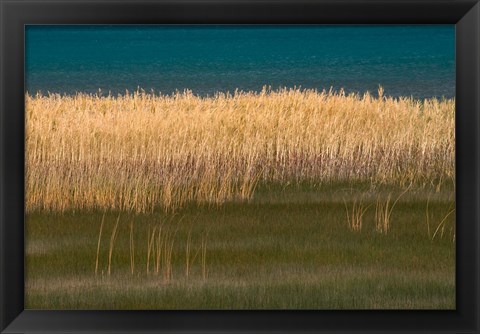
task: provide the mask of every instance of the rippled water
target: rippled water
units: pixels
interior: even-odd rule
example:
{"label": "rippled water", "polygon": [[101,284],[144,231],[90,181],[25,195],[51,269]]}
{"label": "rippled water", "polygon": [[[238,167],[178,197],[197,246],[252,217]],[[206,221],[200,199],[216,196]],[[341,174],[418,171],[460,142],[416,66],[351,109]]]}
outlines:
{"label": "rippled water", "polygon": [[421,98],[435,96],[453,97],[455,93],[455,27],[451,26],[159,26],[28,26],[26,30],[26,88],[31,94],[38,91],[63,93],[109,91],[116,94],[141,88],[167,94],[179,90],[190,89],[197,94],[212,94],[217,91],[258,90],[267,85],[274,88],[300,86],[306,88],[344,88],[348,91],[376,91],[379,84],[385,88],[386,94],[397,96],[403,95]]}

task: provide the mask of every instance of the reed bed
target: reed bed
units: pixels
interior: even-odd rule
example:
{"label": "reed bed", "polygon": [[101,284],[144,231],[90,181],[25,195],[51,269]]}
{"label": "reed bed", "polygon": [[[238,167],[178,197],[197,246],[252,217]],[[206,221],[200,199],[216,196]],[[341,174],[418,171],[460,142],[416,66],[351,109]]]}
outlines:
{"label": "reed bed", "polygon": [[211,97],[199,97],[188,91],[167,96],[140,91],[117,96],[78,94],[74,96],[46,95],[26,95],[26,211],[105,210],[125,210],[137,212],[149,212],[157,208],[172,211],[190,202],[213,204],[251,200],[258,185],[274,183],[322,185],[329,182],[358,181],[406,186],[411,184],[440,186],[448,180],[454,180],[455,134],[455,100],[397,98],[385,97],[380,88],[378,96],[349,94],[343,92],[291,89],[273,90],[265,89],[260,92],[219,93]]}

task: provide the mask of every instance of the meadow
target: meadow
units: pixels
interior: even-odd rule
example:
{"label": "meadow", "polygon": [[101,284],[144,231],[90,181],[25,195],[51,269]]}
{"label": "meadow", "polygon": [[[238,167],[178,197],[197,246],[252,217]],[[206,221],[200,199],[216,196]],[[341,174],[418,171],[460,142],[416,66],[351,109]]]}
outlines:
{"label": "meadow", "polygon": [[26,95],[26,308],[48,309],[455,309],[455,100],[384,97],[381,87],[377,94],[346,94],[342,92],[291,89],[238,92],[201,98],[188,91],[168,96],[140,91],[117,96],[84,94],[71,95]]}

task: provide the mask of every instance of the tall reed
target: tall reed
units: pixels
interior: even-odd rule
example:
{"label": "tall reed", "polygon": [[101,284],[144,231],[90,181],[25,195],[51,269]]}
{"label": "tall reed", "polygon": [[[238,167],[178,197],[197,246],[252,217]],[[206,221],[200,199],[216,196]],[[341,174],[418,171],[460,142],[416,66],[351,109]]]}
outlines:
{"label": "tall reed", "polygon": [[102,233],[105,219],[105,214],[103,214],[100,227],[98,238],[97,249],[95,267],[95,275],[97,275],[98,271],[99,262],[99,258],[101,242]]}
{"label": "tall reed", "polygon": [[109,276],[111,273],[111,267],[113,251],[114,245],[117,235],[120,216],[118,216],[114,228],[113,228],[110,240],[108,260],[108,269],[107,271]]}
{"label": "tall reed", "polygon": [[135,221],[131,220],[130,224],[129,247],[130,245],[129,251],[130,249],[130,263],[131,273],[133,276],[135,269],[135,251],[134,232],[134,222]]}
{"label": "tall reed", "polygon": [[208,275],[207,264],[207,244],[208,232],[202,236],[201,245],[201,259],[202,277],[205,282],[206,280]]}
{"label": "tall reed", "polygon": [[153,229],[152,233],[150,235],[150,228],[148,232],[147,243],[147,252],[146,271],[148,275],[150,272],[150,259],[154,248],[155,242],[154,244],[156,232],[157,227],[156,225]]}

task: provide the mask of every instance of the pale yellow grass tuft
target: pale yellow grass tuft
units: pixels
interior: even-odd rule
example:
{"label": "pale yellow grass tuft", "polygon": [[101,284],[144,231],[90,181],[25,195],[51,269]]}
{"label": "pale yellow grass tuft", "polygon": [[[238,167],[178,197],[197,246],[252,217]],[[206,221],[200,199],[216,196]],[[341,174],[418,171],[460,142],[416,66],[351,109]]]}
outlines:
{"label": "pale yellow grass tuft", "polygon": [[361,231],[363,226],[363,220],[364,216],[368,209],[372,204],[368,205],[364,205],[363,198],[360,199],[355,199],[352,204],[352,206],[349,210],[349,208],[346,201],[344,202],[346,211],[347,221],[347,225],[350,230],[357,232]]}

